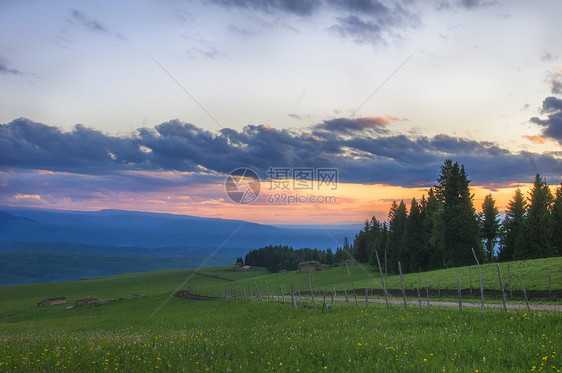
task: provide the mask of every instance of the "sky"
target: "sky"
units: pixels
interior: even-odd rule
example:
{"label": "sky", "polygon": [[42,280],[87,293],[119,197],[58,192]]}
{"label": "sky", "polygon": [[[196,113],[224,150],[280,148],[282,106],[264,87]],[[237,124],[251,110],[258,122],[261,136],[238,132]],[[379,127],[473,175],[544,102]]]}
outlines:
{"label": "sky", "polygon": [[[112,208],[238,219],[275,224],[327,224],[358,223],[374,215],[384,221],[392,200],[419,198],[435,183],[442,163],[447,157],[465,165],[470,179],[476,208],[480,210],[485,194],[492,193],[500,210],[504,208],[518,186],[526,193],[537,171],[554,187],[562,180],[562,30],[560,1],[437,0],[433,1],[325,0],[186,0],[97,2],[0,0],[0,206],[87,210]],[[266,178],[271,170],[313,170],[313,178],[323,169],[337,170],[337,187],[315,184],[312,189],[282,188]],[[255,171],[261,179],[261,194],[252,204],[233,204],[225,190],[225,179],[232,170],[243,167]],[[280,206],[283,196],[300,197],[299,203]]]}

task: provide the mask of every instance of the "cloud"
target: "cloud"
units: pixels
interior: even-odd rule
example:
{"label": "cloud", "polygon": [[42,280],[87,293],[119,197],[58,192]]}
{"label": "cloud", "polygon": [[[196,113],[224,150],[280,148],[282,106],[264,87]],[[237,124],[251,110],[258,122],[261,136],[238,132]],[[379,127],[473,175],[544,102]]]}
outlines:
{"label": "cloud", "polygon": [[400,3],[395,3],[393,7],[389,7],[378,1],[353,1],[349,2],[341,1],[332,2],[338,7],[349,13],[349,15],[336,18],[336,23],[329,29],[341,36],[350,38],[360,44],[366,43],[375,45],[386,44],[391,40],[398,40],[402,38],[401,32],[410,28],[416,27],[420,24],[420,20],[416,15],[400,5]]}
{"label": "cloud", "polygon": [[350,119],[342,118],[338,118],[324,121],[324,122],[315,126],[316,132],[328,131],[333,133],[337,133],[349,135],[357,132],[372,131],[378,133],[388,133],[387,126],[392,120],[396,120],[397,119],[386,115],[386,117],[367,117]]}
{"label": "cloud", "polygon": [[493,1],[473,0],[461,0],[457,3],[462,7],[468,9],[473,9],[481,7],[485,7],[493,5],[497,2]]}
{"label": "cloud", "polygon": [[541,119],[537,117],[531,117],[530,122],[543,126],[542,135],[544,136],[556,140],[562,145],[562,99],[551,96],[544,99],[541,110],[541,114],[547,114],[547,119]]}
{"label": "cloud", "polygon": [[24,73],[20,71],[9,66],[8,65],[4,59],[0,56],[0,74],[16,75],[20,75],[24,74]]}
{"label": "cloud", "polygon": [[553,54],[546,50],[542,50],[541,53],[540,59],[543,61],[547,62],[555,60],[559,57],[558,56]]}
{"label": "cloud", "polygon": [[338,23],[330,28],[343,37],[349,37],[358,43],[363,43],[368,42],[374,44],[382,43],[385,41],[383,33],[383,28],[375,22],[363,20],[355,16],[350,16],[337,19]]}
{"label": "cloud", "polygon": [[334,16],[332,26],[328,29],[340,37],[349,38],[360,44],[364,43],[376,45],[386,44],[392,40],[401,39],[401,31],[416,26],[421,23],[417,16],[417,11],[408,11],[414,4],[410,1],[403,1],[404,6],[399,2],[392,2],[387,4],[377,0],[353,0],[349,1],[341,0],[275,0],[271,1],[251,0],[211,0],[212,3],[225,7],[238,9],[245,12],[251,11],[279,17],[285,15],[293,15],[303,18],[309,18],[321,13],[325,15]]}
{"label": "cloud", "polygon": [[89,18],[83,13],[74,9],[70,10],[71,19],[81,25],[85,28],[90,31],[104,33],[110,33],[110,31],[103,26],[97,21]]}
{"label": "cloud", "polygon": [[545,139],[542,136],[538,135],[523,135],[522,137],[534,143],[539,144],[543,144],[545,143]]}
{"label": "cloud", "polygon": [[[226,174],[238,167],[249,167],[265,178],[269,167],[316,167],[339,168],[341,182],[414,186],[432,186],[444,159],[452,158],[466,165],[472,179],[480,183],[501,182],[526,182],[535,174],[529,161],[533,159],[545,176],[559,178],[562,173],[562,162],[553,154],[514,153],[493,143],[442,135],[423,137],[384,133],[386,117],[331,119],[304,130],[278,129],[263,125],[249,125],[240,130],[225,129],[217,132],[211,132],[190,124],[174,120],[149,128],[140,128],[135,133],[122,137],[111,136],[79,125],[69,132],[21,118],[0,126],[0,170],[46,170],[64,176],[72,187],[83,186],[97,179],[97,185],[125,188],[130,184],[137,188],[164,183],[168,185],[170,181],[160,177],[166,172],[215,177]],[[546,104],[547,111],[558,107],[558,102]],[[31,190],[14,190],[19,194],[36,194]]]}
{"label": "cloud", "polygon": [[389,8],[378,0],[350,0],[352,1],[344,0],[331,0],[327,2],[330,3],[329,4],[346,11],[362,14],[379,15],[388,15],[390,12],[390,8]]}
{"label": "cloud", "polygon": [[550,83],[551,87],[551,93],[556,95],[562,93],[562,71],[558,69],[554,72],[549,74],[546,80]]}
{"label": "cloud", "polygon": [[478,8],[491,6],[496,4],[496,1],[472,0],[458,0],[454,1],[444,0],[440,0],[436,2],[437,9],[442,10],[453,10],[458,8],[463,9],[469,10],[473,10]]}
{"label": "cloud", "polygon": [[79,172],[86,169],[88,173],[105,172],[109,169],[114,169],[116,164],[126,164],[142,162],[143,158],[139,156],[140,151],[135,139],[130,139],[107,136],[98,131],[77,124],[71,132],[64,133],[57,128],[34,122],[24,118],[20,118],[6,125],[0,125],[0,166],[11,166],[28,168],[32,164],[32,168],[62,171]]}
{"label": "cloud", "polygon": [[301,16],[310,16],[322,5],[321,1],[317,0],[272,0],[268,1],[256,0],[211,0],[211,2],[228,7],[238,8],[261,11],[267,13],[273,13],[279,11],[290,14]]}
{"label": "cloud", "polygon": [[[70,9],[70,17],[69,21],[80,26],[88,31],[95,33],[104,34],[108,35],[120,40],[126,40],[126,37],[119,33],[115,33],[106,28],[106,27],[96,20],[89,17],[81,11],[74,9]],[[62,38],[63,45],[68,42]]]}

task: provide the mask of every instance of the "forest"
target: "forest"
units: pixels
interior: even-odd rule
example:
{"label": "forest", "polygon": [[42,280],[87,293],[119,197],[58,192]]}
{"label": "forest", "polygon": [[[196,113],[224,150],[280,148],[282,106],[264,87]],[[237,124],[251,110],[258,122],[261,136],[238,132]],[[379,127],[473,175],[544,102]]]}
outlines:
{"label": "forest", "polygon": [[251,251],[243,258],[246,265],[265,267],[271,272],[296,269],[301,262],[316,261],[327,264],[337,264],[347,259],[354,259],[359,262],[377,266],[376,252],[391,274],[397,271],[395,264],[400,260],[403,272],[414,272],[474,264],[473,248],[481,263],[488,262],[543,258],[558,256],[562,250],[562,183],[553,193],[544,178],[537,174],[527,198],[518,188],[509,202],[502,222],[492,194],[487,195],[478,214],[474,205],[469,178],[464,166],[447,158],[443,164],[436,184],[428,190],[428,194],[419,199],[413,198],[408,205],[403,201],[392,203],[387,221],[380,222],[373,216],[355,236],[351,243],[345,238],[343,245],[335,250],[295,249],[285,246],[269,246]]}

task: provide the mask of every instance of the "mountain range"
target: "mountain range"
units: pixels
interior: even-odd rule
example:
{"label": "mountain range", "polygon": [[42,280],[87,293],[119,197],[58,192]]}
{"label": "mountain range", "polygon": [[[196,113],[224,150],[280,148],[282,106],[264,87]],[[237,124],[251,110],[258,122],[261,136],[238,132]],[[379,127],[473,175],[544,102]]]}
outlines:
{"label": "mountain range", "polygon": [[235,257],[244,256],[249,250],[269,245],[287,245],[296,248],[305,247],[323,249],[341,246],[345,236],[352,237],[358,231],[360,226],[350,225],[329,227],[301,226],[289,226],[281,227],[236,220],[158,213],[119,210],[77,211],[12,208],[0,208],[0,285],[58,280],[73,280],[87,276],[96,276],[121,273],[125,271],[136,271],[232,263]]}

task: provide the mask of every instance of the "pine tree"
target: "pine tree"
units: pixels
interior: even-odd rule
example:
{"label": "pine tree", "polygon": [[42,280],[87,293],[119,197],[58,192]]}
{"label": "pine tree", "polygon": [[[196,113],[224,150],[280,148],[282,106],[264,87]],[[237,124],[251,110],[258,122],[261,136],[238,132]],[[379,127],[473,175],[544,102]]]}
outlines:
{"label": "pine tree", "polygon": [[342,260],[349,260],[353,258],[352,251],[352,249],[349,243],[347,236],[344,237],[343,252],[343,256]]}
{"label": "pine tree", "polygon": [[444,234],[445,228],[442,214],[443,212],[443,205],[436,197],[434,188],[430,188],[428,192],[428,198],[425,204],[424,213],[425,217],[424,222],[425,238],[424,236],[425,246],[425,250],[428,254],[430,258],[430,268],[437,268],[446,267],[445,260]]}
{"label": "pine tree", "polygon": [[401,261],[406,266],[408,265],[409,261],[408,253],[406,249],[405,240],[406,239],[407,211],[405,203],[402,200],[399,205],[394,200],[389,213],[389,230],[387,243],[388,261],[389,268],[395,268],[397,265],[397,261]]}
{"label": "pine tree", "polygon": [[334,255],[331,248],[328,248],[326,252],[325,260],[325,264],[332,265],[334,264]]}
{"label": "pine tree", "polygon": [[373,216],[369,224],[369,228],[368,232],[366,236],[366,252],[367,256],[366,258],[369,263],[371,263],[374,258],[373,259],[374,252],[373,250],[377,249],[380,237],[381,231],[381,224],[377,220],[375,216]]}
{"label": "pine tree", "polygon": [[368,250],[367,252],[368,237],[370,234],[371,229],[369,221],[367,220],[364,225],[361,231],[355,236],[353,246],[353,255],[358,262],[362,263],[368,261]]}
{"label": "pine tree", "polygon": [[413,272],[417,271],[420,269],[427,269],[429,265],[429,258],[425,250],[424,243],[424,212],[414,197],[411,202],[409,214],[408,215],[406,231],[406,242],[405,242],[409,256],[408,271]]}
{"label": "pine tree", "polygon": [[552,217],[553,231],[552,244],[555,256],[562,255],[562,182],[556,190],[555,198],[552,207]]}
{"label": "pine tree", "polygon": [[510,261],[516,259],[523,259],[525,256],[525,244],[524,240],[525,236],[525,226],[526,202],[519,188],[515,192],[513,199],[509,202],[505,218],[502,224],[500,238],[500,244],[499,261]]}
{"label": "pine tree", "polygon": [[491,262],[494,260],[494,248],[496,240],[498,237],[500,225],[499,222],[499,214],[498,210],[495,206],[495,202],[491,194],[486,196],[482,206],[481,221],[481,237],[486,241],[485,246],[485,251],[487,259]]}
{"label": "pine tree", "polygon": [[457,162],[454,163],[450,160],[446,160],[442,167],[441,174],[435,187],[437,197],[443,205],[443,212],[442,216],[444,225],[443,239],[443,243],[445,250],[445,258],[448,264],[452,266],[460,266],[473,264],[474,260],[472,253],[473,248],[477,254],[479,260],[483,260],[483,254],[479,231],[479,221],[473,203],[473,196],[470,192],[469,186],[470,182],[463,165],[459,166]]}
{"label": "pine tree", "polygon": [[552,218],[550,214],[550,210],[553,202],[553,197],[551,192],[545,179],[541,178],[539,173],[535,177],[534,183],[530,193],[529,202],[529,206],[527,214],[526,234],[527,254],[527,258],[540,258],[553,256],[554,252],[552,244]]}
{"label": "pine tree", "polygon": [[341,247],[337,247],[336,250],[334,257],[334,264],[338,264],[342,262],[344,258],[344,256],[343,251]]}
{"label": "pine tree", "polygon": [[387,247],[388,235],[388,226],[386,222],[379,224],[380,230],[375,241],[374,245],[372,245],[370,255],[369,264],[377,268],[378,268],[376,257],[375,250],[379,253],[379,260],[381,260],[381,267],[385,265],[383,257],[385,251]]}

